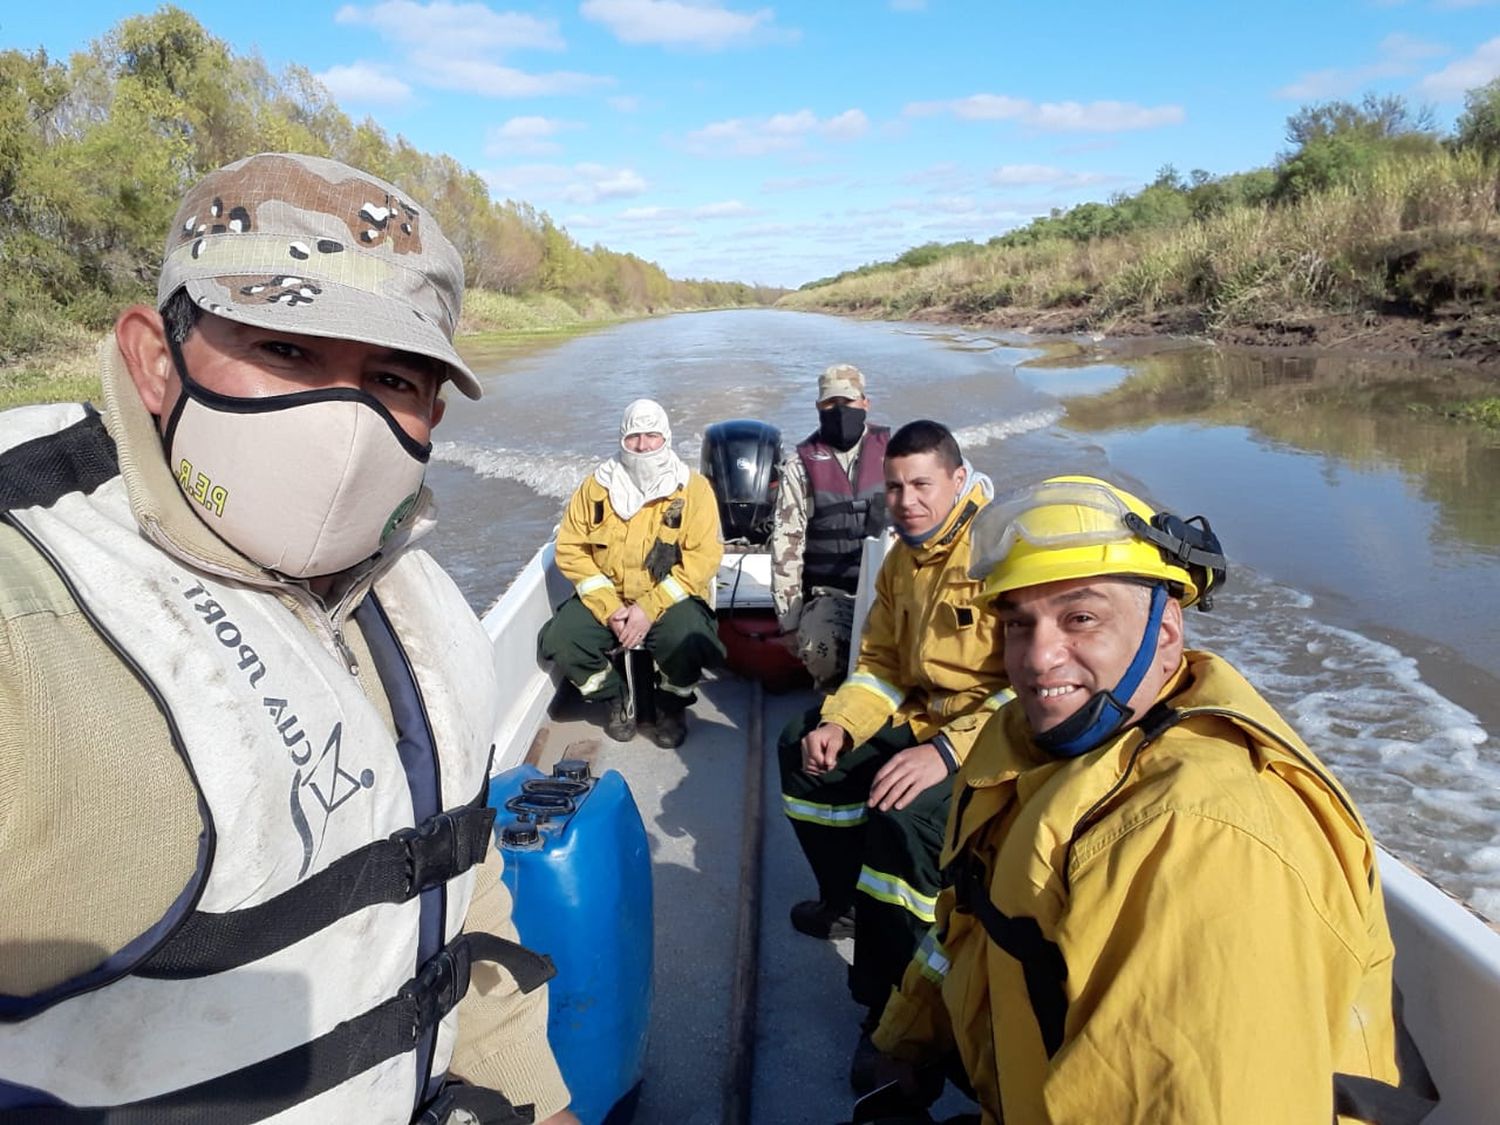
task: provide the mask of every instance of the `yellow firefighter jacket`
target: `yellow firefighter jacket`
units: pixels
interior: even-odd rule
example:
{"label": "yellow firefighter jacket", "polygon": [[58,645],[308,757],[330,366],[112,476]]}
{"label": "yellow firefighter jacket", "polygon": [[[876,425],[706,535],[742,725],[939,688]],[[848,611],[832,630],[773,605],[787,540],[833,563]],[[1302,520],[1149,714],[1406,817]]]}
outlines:
{"label": "yellow firefighter jacket", "polygon": [[[666,496],[646,503],[630,520],[622,520],[611,507],[607,489],[591,475],[577,488],[567,507],[557,537],[555,552],[557,567],[574,585],[581,599],[601,623],[624,604],[639,604],[653,623],[672,605],[693,596],[707,601],[723,553],[717,505],[710,483],[700,473],[691,472],[686,485]],[[648,557],[659,542],[666,558],[659,581],[648,572]]]}
{"label": "yellow firefighter jacket", "polygon": [[994,615],[983,612],[974,602],[981,584],[967,576],[973,515],[988,501],[987,482],[969,488],[936,536],[916,548],[899,541],[888,554],[878,574],[874,599],[863,629],[856,670],[824,704],[821,718],[847,730],[855,747],[869,739],[888,719],[897,725],[909,722],[916,739],[925,743],[941,730],[951,744],[956,762],[962,762],[983,724],[1008,696],[999,631]]}
{"label": "yellow firefighter jacket", "polygon": [[1371,836],[1344,791],[1279,716],[1230,665],[1212,654],[1192,651],[1162,696],[1176,715],[1158,724],[1159,707],[1109,744],[1072,760],[1050,758],[1032,746],[1020,704],[1009,706],[986,728],[958,779],[943,859],[955,881],[939,898],[936,925],[894,994],[873,1040],[882,1051],[917,1062],[955,1044],[988,1122],[1181,1125],[1351,1122],[1378,1118],[1335,1115],[1335,1094],[1398,1081],[1392,994],[1392,954]]}

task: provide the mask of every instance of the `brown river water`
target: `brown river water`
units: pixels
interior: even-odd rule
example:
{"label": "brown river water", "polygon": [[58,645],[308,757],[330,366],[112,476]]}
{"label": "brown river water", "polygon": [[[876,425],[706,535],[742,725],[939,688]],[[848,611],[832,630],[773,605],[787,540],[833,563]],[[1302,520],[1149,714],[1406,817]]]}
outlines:
{"label": "brown river water", "polygon": [[970,459],[1003,491],[1062,471],[1105,475],[1184,515],[1208,515],[1231,557],[1231,582],[1211,614],[1189,613],[1189,639],[1228,657],[1272,700],[1351,789],[1380,841],[1493,918],[1500,918],[1500,550],[1500,433],[1445,418],[1433,409],[1471,389],[1469,377],[1438,364],[1235,352],[1165,341],[1124,352],[927,325],[865,322],[770,309],[685,315],[628,323],[564,341],[520,347],[473,341],[464,349],[487,388],[484,401],[455,400],[438,432],[430,478],[442,511],[430,548],[454,572],[476,610],[487,608],[551,532],[572,489],[615,445],[624,404],[645,395],[668,407],[679,453],[696,466],[703,426],[725,418],[754,416],[779,425],[789,445],[813,429],[816,376],[830,362],[854,362],[868,375],[873,420],[895,424],[926,416],[950,425]]}

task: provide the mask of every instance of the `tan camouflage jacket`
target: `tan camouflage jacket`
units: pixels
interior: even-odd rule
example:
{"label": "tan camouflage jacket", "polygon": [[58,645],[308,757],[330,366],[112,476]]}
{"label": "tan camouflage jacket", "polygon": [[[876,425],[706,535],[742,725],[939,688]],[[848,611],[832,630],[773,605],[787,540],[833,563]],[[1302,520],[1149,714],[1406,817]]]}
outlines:
{"label": "tan camouflage jacket", "polygon": [[[772,560],[771,580],[772,596],[780,630],[790,633],[797,629],[803,606],[802,574],[805,533],[811,513],[806,469],[795,449],[783,460],[780,469],[780,482],[770,547]],[[833,451],[840,466],[847,474],[859,455],[865,440],[864,436],[847,451]]]}

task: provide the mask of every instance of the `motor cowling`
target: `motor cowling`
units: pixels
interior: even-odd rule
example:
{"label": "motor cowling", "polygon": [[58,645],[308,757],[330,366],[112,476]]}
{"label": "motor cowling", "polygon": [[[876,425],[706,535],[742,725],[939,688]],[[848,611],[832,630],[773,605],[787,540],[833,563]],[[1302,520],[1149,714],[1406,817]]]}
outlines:
{"label": "motor cowling", "polygon": [[781,455],[780,430],[771,424],[751,419],[735,419],[711,424],[704,431],[700,461],[701,471],[712,485],[717,499],[723,535],[726,542],[740,542],[757,545],[766,543],[771,536],[779,479]]}

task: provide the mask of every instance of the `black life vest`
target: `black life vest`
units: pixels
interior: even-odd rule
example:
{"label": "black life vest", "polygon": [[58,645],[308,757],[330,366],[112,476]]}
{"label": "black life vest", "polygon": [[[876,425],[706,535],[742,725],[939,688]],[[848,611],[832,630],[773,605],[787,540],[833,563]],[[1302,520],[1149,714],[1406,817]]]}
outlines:
{"label": "black life vest", "polygon": [[803,587],[806,592],[817,586],[838,588],[853,593],[857,589],[863,538],[880,534],[887,525],[883,464],[890,428],[867,424],[857,456],[848,473],[842,467],[833,448],[825,443],[816,431],[796,447],[807,476],[810,511],[803,554]]}

